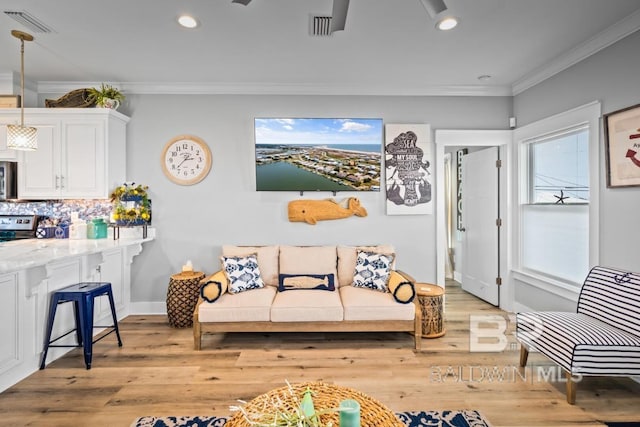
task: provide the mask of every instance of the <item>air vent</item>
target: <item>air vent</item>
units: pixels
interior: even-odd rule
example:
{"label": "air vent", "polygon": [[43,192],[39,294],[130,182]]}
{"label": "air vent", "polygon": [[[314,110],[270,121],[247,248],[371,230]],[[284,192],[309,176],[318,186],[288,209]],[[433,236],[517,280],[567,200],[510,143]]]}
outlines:
{"label": "air vent", "polygon": [[316,36],[331,36],[330,30],[331,24],[331,16],[312,16],[312,22],[311,35]]}
{"label": "air vent", "polygon": [[5,14],[29,29],[31,31],[37,33],[52,33],[56,32],[51,28],[38,19],[29,13],[25,11],[4,11]]}

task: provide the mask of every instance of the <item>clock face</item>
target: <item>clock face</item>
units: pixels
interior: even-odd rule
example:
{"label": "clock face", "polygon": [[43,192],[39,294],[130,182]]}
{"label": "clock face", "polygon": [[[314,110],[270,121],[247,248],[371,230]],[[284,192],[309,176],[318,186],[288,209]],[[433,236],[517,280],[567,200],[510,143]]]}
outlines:
{"label": "clock face", "polygon": [[172,181],[181,185],[192,185],[197,183],[204,179],[210,171],[212,161],[210,149],[203,140],[197,137],[188,135],[184,135],[174,138],[166,144],[162,154],[161,160],[164,174]]}

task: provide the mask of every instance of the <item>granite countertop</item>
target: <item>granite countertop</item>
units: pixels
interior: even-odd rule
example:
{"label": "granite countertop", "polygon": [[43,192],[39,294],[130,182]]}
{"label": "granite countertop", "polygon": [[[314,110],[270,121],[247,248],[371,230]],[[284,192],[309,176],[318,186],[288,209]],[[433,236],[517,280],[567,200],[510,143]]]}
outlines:
{"label": "granite countertop", "polygon": [[119,240],[113,240],[112,235],[105,239],[85,239],[81,240],[59,239],[27,239],[8,242],[0,242],[0,274],[9,273],[40,266],[69,257],[81,256],[96,253],[115,248],[125,247],[154,240],[155,229],[149,228],[147,238],[143,238],[141,234],[121,235]]}

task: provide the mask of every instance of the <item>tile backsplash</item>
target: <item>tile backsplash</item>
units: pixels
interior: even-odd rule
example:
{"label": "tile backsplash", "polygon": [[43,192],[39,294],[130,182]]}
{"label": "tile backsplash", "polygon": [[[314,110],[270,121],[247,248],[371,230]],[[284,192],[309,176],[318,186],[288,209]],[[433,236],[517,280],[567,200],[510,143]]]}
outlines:
{"label": "tile backsplash", "polygon": [[79,200],[34,201],[16,202],[0,202],[0,214],[15,214],[38,215],[58,220],[58,222],[70,222],[71,212],[78,212],[80,219],[89,220],[99,217],[104,217],[107,221],[111,215],[112,205],[109,200],[91,200],[81,199]]}

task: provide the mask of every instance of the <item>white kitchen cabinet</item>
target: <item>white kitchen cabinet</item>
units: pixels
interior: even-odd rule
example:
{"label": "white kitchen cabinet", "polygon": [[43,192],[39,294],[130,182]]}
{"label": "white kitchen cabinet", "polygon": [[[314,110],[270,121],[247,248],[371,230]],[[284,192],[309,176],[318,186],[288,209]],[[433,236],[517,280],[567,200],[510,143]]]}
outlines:
{"label": "white kitchen cabinet", "polygon": [[21,343],[24,338],[22,333],[25,332],[21,329],[20,314],[24,306],[20,297],[20,291],[18,285],[17,273],[0,275],[0,341],[2,344],[0,347],[0,375],[10,370],[20,362],[21,356]]}
{"label": "white kitchen cabinet", "polygon": [[7,148],[7,132],[6,125],[14,123],[9,121],[4,118],[0,117],[0,161],[7,160],[12,161],[16,160],[17,156],[16,150],[10,149]]}
{"label": "white kitchen cabinet", "polygon": [[[92,109],[69,108],[59,109],[25,109],[25,124],[38,128],[38,149],[34,151],[22,151],[17,154],[18,166],[18,196],[22,199],[75,199],[79,198],[106,199],[115,187],[122,184],[126,178],[126,125],[129,118],[113,110],[96,108]],[[0,113],[0,123],[19,120],[19,109]]]}
{"label": "white kitchen cabinet", "polygon": [[[129,296],[125,284],[124,275],[123,248],[115,248],[98,253],[99,259],[88,261],[92,264],[87,267],[90,268],[90,274],[87,281],[106,282],[111,283],[113,297],[118,319],[124,317],[128,308]],[[100,322],[95,324],[110,325],[112,320],[109,301],[105,295],[96,300],[94,308],[94,322]],[[92,265],[98,263],[95,267]]]}

